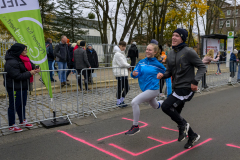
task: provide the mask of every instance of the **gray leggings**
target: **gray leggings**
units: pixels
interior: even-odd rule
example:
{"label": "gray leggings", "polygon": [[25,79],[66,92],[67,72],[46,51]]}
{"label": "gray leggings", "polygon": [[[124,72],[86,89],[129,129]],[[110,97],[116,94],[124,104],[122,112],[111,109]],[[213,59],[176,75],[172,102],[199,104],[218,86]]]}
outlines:
{"label": "gray leggings", "polygon": [[134,122],[133,120],[133,125],[138,125],[139,118],[140,114],[139,104],[143,103],[144,102],[149,102],[150,105],[155,109],[157,109],[159,105],[156,99],[156,98],[159,94],[159,90],[147,90],[143,92],[134,98],[131,103],[133,111],[133,116]]}

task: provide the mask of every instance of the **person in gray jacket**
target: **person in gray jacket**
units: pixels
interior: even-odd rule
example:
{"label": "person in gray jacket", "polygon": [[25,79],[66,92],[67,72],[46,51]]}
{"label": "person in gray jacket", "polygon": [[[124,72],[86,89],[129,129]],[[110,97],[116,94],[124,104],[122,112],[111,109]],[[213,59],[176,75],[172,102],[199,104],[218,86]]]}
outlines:
{"label": "person in gray jacket", "polygon": [[81,70],[84,77],[85,89],[88,90],[88,81],[87,70],[82,70],[85,68],[91,68],[90,64],[88,60],[86,51],[82,48],[85,47],[85,41],[81,41],[79,44],[79,42],[77,43],[78,47],[79,48],[74,51],[74,64],[76,69],[77,69],[79,76],[78,82],[80,87],[80,91],[82,89],[82,85]]}
{"label": "person in gray jacket", "polygon": [[[57,45],[55,46],[54,53],[55,58],[56,56],[56,61],[58,65],[58,69],[66,69],[67,67],[67,63],[70,59],[68,50],[67,37],[63,35],[62,37],[61,35],[61,42]],[[59,81],[60,81],[62,86],[67,85],[65,84],[70,85],[66,83],[66,71],[59,71],[58,73],[59,77]]]}
{"label": "person in gray jacket", "polygon": [[[178,125],[179,130],[179,134],[178,141],[182,141],[188,136],[188,141],[183,148],[191,148],[195,142],[196,142],[200,139],[200,135],[196,134],[184,118],[182,118],[180,114],[183,108],[186,101],[190,101],[194,95],[194,92],[197,91],[198,86],[198,82],[199,82],[206,71],[206,68],[202,61],[194,50],[188,47],[185,43],[188,36],[188,32],[184,29],[178,28],[173,32],[172,39],[172,48],[174,49],[169,52],[167,60],[167,71],[163,74],[158,72],[157,79],[164,79],[168,78],[172,76],[173,92],[167,99],[163,102],[162,107],[163,112],[170,116],[172,120],[176,122]],[[196,75],[195,74],[194,67],[198,68]]]}

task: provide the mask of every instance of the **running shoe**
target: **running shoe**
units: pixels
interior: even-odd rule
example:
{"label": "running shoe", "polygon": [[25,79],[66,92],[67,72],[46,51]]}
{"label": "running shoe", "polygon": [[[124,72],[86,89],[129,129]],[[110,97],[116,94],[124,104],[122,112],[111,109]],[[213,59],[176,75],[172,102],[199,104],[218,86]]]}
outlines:
{"label": "running shoe", "polygon": [[189,149],[193,147],[194,143],[198,141],[200,139],[200,135],[196,134],[194,137],[189,137],[188,141],[185,145],[184,148]]}
{"label": "running shoe", "polygon": [[189,123],[186,123],[186,124],[182,126],[178,126],[179,130],[179,134],[178,141],[182,141],[186,139],[184,138],[186,138],[188,134],[189,126],[190,126]]}
{"label": "running shoe", "polygon": [[15,125],[14,125],[8,129],[10,130],[8,131],[17,132],[15,133],[19,132],[22,132],[23,130]]}
{"label": "running shoe", "polygon": [[165,101],[161,100],[157,102],[159,103],[159,105],[157,109],[159,109],[163,103]]}
{"label": "running shoe", "polygon": [[24,127],[29,128],[33,127],[33,125],[28,123],[27,120],[25,120],[21,123],[19,124]]}
{"label": "running shoe", "polygon": [[134,135],[139,132],[140,132],[139,128],[139,124],[138,126],[133,125],[130,129],[131,130],[128,130],[125,134],[125,135],[129,135],[130,136]]}

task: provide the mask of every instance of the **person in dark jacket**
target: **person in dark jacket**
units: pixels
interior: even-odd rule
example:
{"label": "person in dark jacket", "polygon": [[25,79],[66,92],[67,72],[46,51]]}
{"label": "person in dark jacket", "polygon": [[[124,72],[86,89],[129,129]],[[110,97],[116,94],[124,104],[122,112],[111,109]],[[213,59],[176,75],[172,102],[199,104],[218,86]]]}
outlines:
{"label": "person in dark jacket", "polygon": [[[128,56],[131,60],[131,66],[135,66],[136,64],[136,60],[139,56],[139,54],[136,44],[136,42],[133,42],[131,46],[128,51],[128,55],[127,58]],[[135,67],[132,67],[132,71],[134,68]]]}
{"label": "person in dark jacket", "polygon": [[15,113],[17,112],[21,126],[26,127],[31,127],[34,125],[28,123],[26,119],[25,108],[27,100],[27,91],[30,87],[29,86],[31,85],[29,84],[33,82],[33,77],[36,73],[40,72],[40,68],[35,70],[35,65],[31,63],[29,58],[27,56],[27,46],[24,45],[19,43],[15,43],[7,52],[5,58],[6,62],[4,67],[4,71],[8,73],[7,74],[5,78],[4,76],[4,85],[8,93],[9,99],[8,117],[10,129],[8,130],[15,132],[20,132],[23,130],[15,125]]}
{"label": "person in dark jacket", "polygon": [[[53,48],[52,44],[52,40],[51,38],[47,38],[45,45],[46,47],[47,56],[48,60],[49,70],[53,70],[52,66],[54,59]],[[57,82],[53,77],[53,72],[50,72],[50,78],[51,82]]]}
{"label": "person in dark jacket", "polygon": [[[61,36],[61,42],[57,45],[55,46],[54,53],[55,58],[56,56],[56,61],[58,65],[58,69],[60,70],[63,69],[67,69],[67,63],[70,59],[69,54],[67,41],[67,37],[65,36]],[[70,85],[66,82],[66,71],[59,71],[58,75],[62,86],[66,85]]]}
{"label": "person in dark jacket", "polygon": [[[76,43],[72,43],[74,44],[68,44],[69,54],[70,59],[68,63],[68,69],[74,69],[73,54],[73,50],[76,45]],[[68,70],[67,73],[66,77],[68,78],[69,75],[72,71],[73,70]],[[69,81],[68,79],[66,80]]]}
{"label": "person in dark jacket", "polygon": [[[98,58],[97,53],[93,48],[92,44],[88,44],[86,52],[87,52],[88,61],[89,61],[91,68],[98,68],[99,66]],[[94,74],[94,69],[90,69],[92,70],[88,70],[88,79],[89,83],[92,83],[93,85],[92,74],[93,72]]]}
{"label": "person in dark jacket", "polygon": [[[163,112],[169,116],[172,120],[178,124],[179,134],[178,141],[183,141],[188,135],[188,141],[183,148],[187,149],[193,147],[194,143],[200,139],[200,135],[194,133],[188,122],[180,115],[185,103],[186,102],[191,100],[194,95],[194,93],[198,88],[198,83],[206,71],[206,68],[202,61],[194,50],[188,47],[185,43],[188,36],[188,32],[184,29],[178,28],[173,33],[172,38],[172,42],[173,50],[170,51],[168,55],[166,71],[164,74],[158,73],[157,77],[160,79],[164,79],[168,78],[172,76],[173,92],[167,99],[163,102],[162,107]],[[196,75],[195,74],[195,67],[198,68]]]}
{"label": "person in dark jacket", "polygon": [[233,49],[235,50],[231,53],[230,58],[229,68],[230,70],[230,75],[228,83],[231,83],[233,77],[234,79],[235,76],[236,69],[237,63],[237,59],[238,61],[237,56],[238,52],[237,49]]}
{"label": "person in dark jacket", "polygon": [[82,82],[81,73],[83,74],[84,78],[85,85],[85,89],[88,90],[88,83],[87,70],[82,70],[86,68],[91,68],[90,64],[88,60],[86,51],[82,48],[85,46],[85,41],[81,41],[80,43],[77,43],[78,47],[74,52],[74,60],[75,68],[76,68],[79,75],[78,81],[80,89],[81,91],[82,87]]}

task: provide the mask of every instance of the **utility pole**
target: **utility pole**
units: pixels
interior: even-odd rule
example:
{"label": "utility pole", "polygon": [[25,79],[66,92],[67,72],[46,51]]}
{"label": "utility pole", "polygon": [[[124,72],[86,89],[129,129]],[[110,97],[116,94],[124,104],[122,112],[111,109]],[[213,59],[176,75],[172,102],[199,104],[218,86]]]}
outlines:
{"label": "utility pole", "polygon": [[236,34],[235,30],[236,26],[236,0],[235,0],[234,11],[234,34]]}

